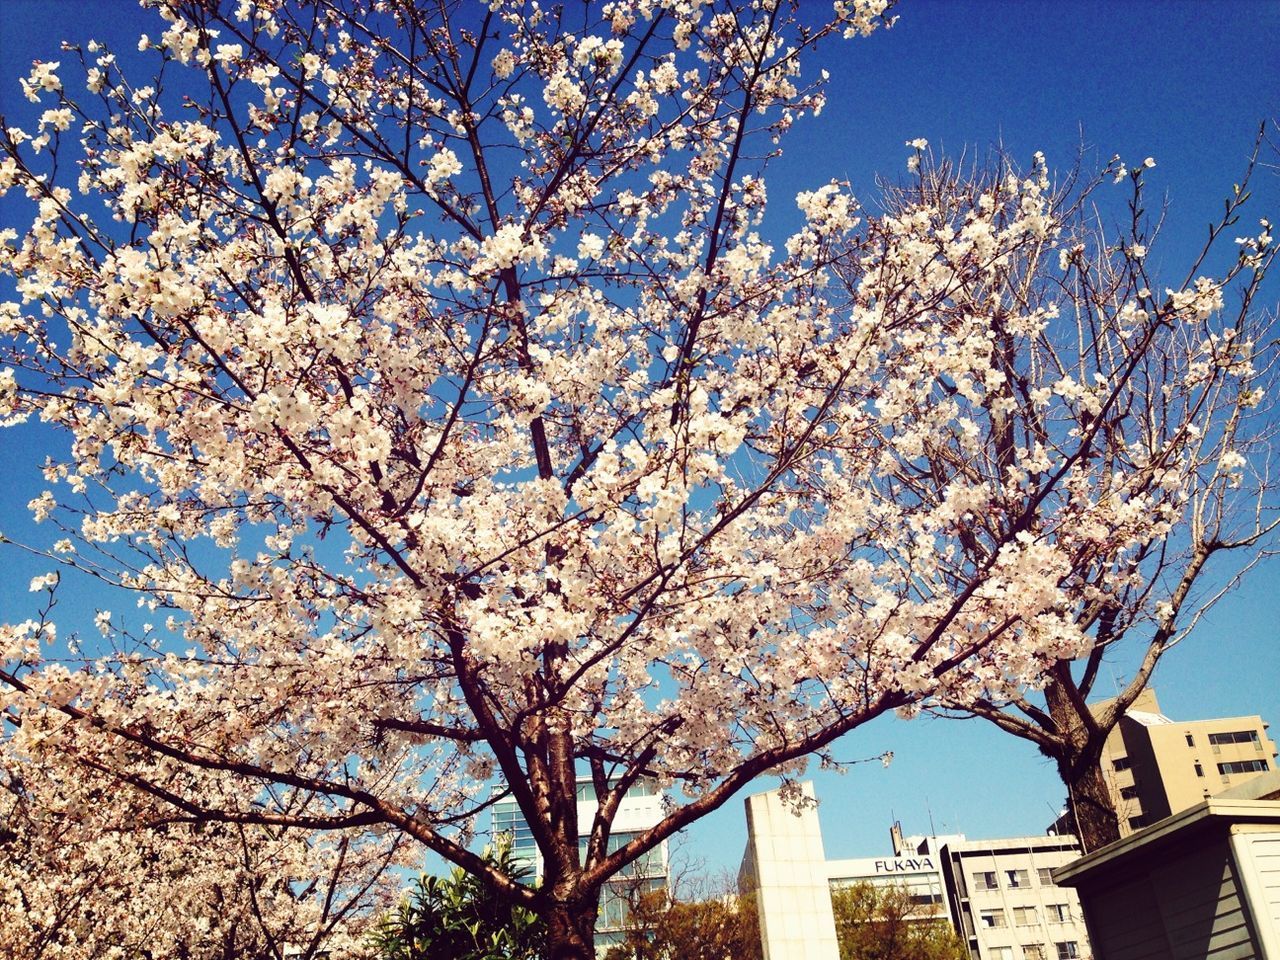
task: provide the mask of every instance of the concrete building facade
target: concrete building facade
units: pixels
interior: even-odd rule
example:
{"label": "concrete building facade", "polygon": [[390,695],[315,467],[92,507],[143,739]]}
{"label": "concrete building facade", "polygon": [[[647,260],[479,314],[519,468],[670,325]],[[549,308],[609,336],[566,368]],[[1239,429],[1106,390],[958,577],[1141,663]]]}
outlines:
{"label": "concrete building facade", "polygon": [[1149,688],[1141,694],[1106,740],[1101,763],[1115,800],[1123,836],[1275,769],[1277,753],[1275,742],[1268,736],[1268,724],[1258,715],[1191,721],[1175,721],[1161,712],[1155,691]]}
{"label": "concrete building facade", "polygon": [[949,841],[940,850],[950,912],[957,930],[968,946],[973,960],[1085,960],[1092,957],[1079,899],[1073,889],[1057,886],[1051,873],[1080,857],[1080,847],[1074,836],[1046,836],[974,841]]}
{"label": "concrete building facade", "polygon": [[[783,804],[776,791],[747,798],[748,842],[739,876],[740,888],[756,896],[765,960],[830,960],[838,955],[830,897],[832,890],[859,882],[905,886],[920,909],[915,919],[934,921],[944,916],[967,944],[972,960],[1088,960],[1092,957],[1077,894],[1053,883],[1052,871],[1080,856],[1074,836],[1030,837],[989,841],[968,841],[962,834],[943,837],[903,837],[896,824],[891,831],[893,854],[880,857],[825,860],[817,811],[810,802],[795,811]],[[805,799],[813,800],[812,786],[805,784]]]}
{"label": "concrete building facade", "polygon": [[840,960],[825,857],[812,783],[801,784],[803,799],[799,808],[786,804],[777,790],[745,798],[748,840],[738,878],[741,894],[755,897],[764,960]]}

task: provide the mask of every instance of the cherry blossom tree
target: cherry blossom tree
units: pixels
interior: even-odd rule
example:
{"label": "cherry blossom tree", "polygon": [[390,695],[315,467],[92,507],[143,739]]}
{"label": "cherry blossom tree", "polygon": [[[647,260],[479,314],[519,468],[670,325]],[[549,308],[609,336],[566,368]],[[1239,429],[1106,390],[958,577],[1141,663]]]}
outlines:
{"label": "cherry blossom tree", "polygon": [[[107,960],[111,958],[180,957],[195,960],[310,960],[325,956],[373,956],[366,943],[378,917],[396,901],[400,874],[388,868],[407,844],[396,835],[377,838],[351,831],[313,836],[299,830],[252,822],[211,822],[145,792],[134,791],[93,758],[69,764],[39,745],[54,734],[33,717],[12,738],[0,758],[0,940],[11,960]],[[276,789],[258,805],[260,813],[301,817],[316,804],[315,798]],[[205,778],[207,787],[216,790],[221,785]]]}
{"label": "cherry blossom tree", "polygon": [[[1043,162],[968,192],[941,185],[871,217],[837,181],[798,194],[799,228],[770,240],[765,167],[792,124],[823,109],[822,78],[800,64],[815,45],[869,33],[886,20],[884,0],[840,0],[821,23],[781,2],[630,0],[569,8],[350,0],[159,0],[165,23],[140,45],[156,67],[140,86],[96,43],[33,67],[24,88],[45,110],[32,131],[0,123],[0,187],[29,197],[32,215],[0,248],[17,296],[0,308],[0,417],[14,423],[37,417],[68,444],[44,466],[50,487],[30,507],[56,531],[47,555],[62,566],[136,594],[154,622],[132,633],[106,609],[67,662],[48,622],[37,618],[0,627],[6,749],[96,773],[195,822],[402,838],[465,869],[547,920],[552,960],[588,957],[604,881],[768,771],[790,778],[849,730],[932,697],[965,705],[1038,684],[1047,666],[1082,656],[1095,642],[1078,609],[1132,588],[1135,544],[1167,542],[1184,513],[1205,439],[1173,420],[1184,393],[1251,390],[1247,343],[1223,326],[1224,283],[1247,282],[1260,260],[1216,280],[1193,273],[1163,300],[1139,289],[1115,294],[1118,379],[1090,379],[1072,366],[1008,361],[1046,341],[1083,355],[1075,317],[1093,303],[1070,280],[1076,237]],[[1148,350],[1168,337],[1186,358],[1167,428],[1152,428],[1113,481],[1092,442],[1142,382]],[[545,876],[535,889],[493,870],[470,846],[478,815],[498,795],[514,796],[541,850]],[[642,777],[667,792],[665,818],[621,845],[608,842],[621,798]],[[589,776],[599,801],[589,822],[578,821],[577,777]],[[998,424],[1026,407],[1050,428],[1010,433]],[[1226,446],[1215,470],[1238,474],[1240,455]],[[938,483],[927,491],[919,472],[936,461]]]}
{"label": "cherry blossom tree", "polygon": [[[936,713],[981,717],[1032,743],[1054,761],[1068,791],[1068,818],[1087,851],[1120,838],[1116,791],[1099,764],[1105,739],[1149,682],[1160,659],[1200,621],[1205,612],[1273,549],[1278,514],[1273,459],[1274,409],[1265,399],[1274,380],[1275,346],[1268,317],[1257,312],[1259,289],[1277,251],[1265,219],[1260,234],[1235,239],[1237,250],[1216,282],[1195,278],[1240,219],[1266,130],[1263,126],[1244,174],[1178,290],[1161,288],[1146,266],[1161,224],[1145,215],[1144,176],[1153,159],[1129,169],[1116,158],[1108,172],[1129,191],[1126,220],[1114,230],[1099,229],[1093,206],[1098,182],[1060,192],[1053,204],[1061,224],[1056,267],[1029,258],[981,291],[996,347],[993,357],[1006,378],[1001,404],[982,424],[981,457],[938,446],[914,468],[906,493],[940,502],[958,477],[999,490],[999,478],[1026,463],[1020,451],[1042,447],[1052,463],[1072,463],[1063,483],[1005,483],[1001,497],[971,517],[959,544],[971,563],[981,562],[989,547],[989,527],[1016,516],[1037,534],[1046,518],[1071,509],[1071,499],[1114,499],[1119,509],[1150,512],[1161,520],[1133,533],[1121,527],[1085,531],[1073,562],[1072,615],[1090,641],[1077,658],[1047,662],[1043,680],[1026,689],[949,690],[937,699]],[[962,176],[945,163],[890,198],[896,217],[932,211],[959,196],[988,196],[996,187],[991,174]],[[1010,303],[1023,310],[1054,302],[1070,304],[1071,318],[1050,336],[1019,338],[1004,323]],[[1126,682],[1105,703],[1089,705],[1097,681],[1115,682],[1124,640],[1134,664]],[[1045,404],[1046,389],[1067,402]]]}

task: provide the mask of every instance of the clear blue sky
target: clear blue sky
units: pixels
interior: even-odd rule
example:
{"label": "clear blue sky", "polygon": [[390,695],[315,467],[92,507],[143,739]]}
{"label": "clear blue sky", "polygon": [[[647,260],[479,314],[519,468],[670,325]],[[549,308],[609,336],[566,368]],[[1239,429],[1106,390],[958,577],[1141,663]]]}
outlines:
{"label": "clear blue sky", "polygon": [[[832,74],[829,104],[820,120],[801,123],[769,180],[772,201],[838,177],[869,198],[878,173],[897,178],[907,157],[904,140],[922,137],[950,152],[1000,143],[1020,159],[1043,149],[1053,166],[1068,167],[1083,143],[1087,162],[1102,164],[1116,152],[1132,163],[1152,155],[1158,162],[1147,183],[1170,198],[1169,223],[1154,264],[1181,265],[1242,170],[1259,121],[1280,115],[1280,0],[1085,2],[1070,0],[903,0],[894,30],[831,49],[824,64]],[[816,775],[828,856],[883,854],[891,818],[901,819],[908,834],[936,830],[986,837],[1042,833],[1064,795],[1050,765],[1029,746],[978,722],[885,719],[858,731],[839,745],[837,754],[848,760],[894,750],[892,766],[860,765],[847,777]],[[1227,599],[1161,667],[1155,681],[1165,713],[1183,719],[1256,713],[1280,723],[1280,653],[1275,632],[1280,567],[1273,562]],[[59,39],[103,39],[122,52],[132,50],[139,32],[159,33],[153,17],[124,0],[1,0],[0,5],[0,114],[27,111],[16,81],[34,58],[57,61]],[[0,532],[28,535],[25,503],[42,488],[37,468],[49,438],[34,428],[0,432],[0,459],[6,470],[0,493]],[[741,803],[736,800],[694,828],[686,849],[713,868],[736,868],[745,838]],[[26,615],[29,577],[48,568],[9,551],[0,552],[0,619]],[[1280,172],[1272,166],[1256,179],[1257,214],[1280,220]],[[0,224],[13,218],[13,207],[0,199]],[[1277,284],[1270,285],[1268,305],[1277,300]]]}

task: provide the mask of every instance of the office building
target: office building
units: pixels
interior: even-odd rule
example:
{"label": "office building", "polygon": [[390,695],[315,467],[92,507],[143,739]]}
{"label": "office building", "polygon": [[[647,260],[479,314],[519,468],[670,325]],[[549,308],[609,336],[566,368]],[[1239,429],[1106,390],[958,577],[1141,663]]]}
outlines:
{"label": "office building", "polygon": [[[913,919],[933,923],[944,917],[967,944],[972,960],[1084,960],[1091,956],[1078,898],[1073,890],[1054,885],[1052,872],[1080,855],[1075,837],[1059,836],[970,841],[960,834],[942,837],[904,837],[896,823],[891,831],[893,854],[880,857],[826,860],[816,810],[811,802],[795,812],[783,805],[776,791],[747,798],[748,842],[739,876],[741,890],[756,897],[765,960],[825,960],[838,956],[830,891],[859,882],[906,887],[918,909]],[[812,800],[812,787],[805,783],[806,796]]]}
{"label": "office building", "polygon": [[952,839],[941,847],[941,867],[946,883],[949,911],[958,932],[968,945],[973,960],[1082,960],[1092,955],[1079,901],[1074,890],[1056,885],[1051,872],[1081,856],[1077,838],[1068,835],[973,841]]}
{"label": "office building", "polygon": [[1162,713],[1154,690],[1148,688],[1138,697],[1106,740],[1101,762],[1114,796],[1122,837],[1276,768],[1276,744],[1267,735],[1268,725],[1258,715],[1193,721],[1175,721]]}
{"label": "office building", "polygon": [[[604,951],[619,941],[626,926],[630,905],[636,896],[666,886],[668,870],[666,841],[627,866],[622,872],[607,883],[602,894],[596,928],[596,946],[598,951]],[[631,840],[635,834],[651,827],[662,819],[662,798],[653,781],[641,779],[631,786],[618,807],[609,841],[609,850],[613,851]],[[543,861],[535,840],[514,799],[507,797],[495,802],[491,809],[491,828],[494,835],[507,834],[512,838],[513,852],[518,860],[532,869],[535,876],[541,876]],[[596,798],[593,784],[589,779],[580,778],[577,785],[578,795],[577,813],[579,825],[588,829],[596,812]],[[588,838],[584,835],[580,839],[579,856],[585,858]]]}

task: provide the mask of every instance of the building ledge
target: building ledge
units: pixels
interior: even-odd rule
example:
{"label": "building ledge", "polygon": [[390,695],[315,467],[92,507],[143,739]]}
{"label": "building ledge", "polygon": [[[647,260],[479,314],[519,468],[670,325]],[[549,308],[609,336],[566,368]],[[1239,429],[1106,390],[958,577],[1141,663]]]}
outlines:
{"label": "building ledge", "polygon": [[1129,836],[1103,847],[1053,871],[1054,883],[1065,886],[1079,886],[1082,877],[1108,868],[1122,858],[1155,853],[1173,843],[1185,843],[1189,832],[1224,830],[1237,823],[1272,823],[1280,826],[1280,800],[1240,799],[1219,796],[1207,799],[1189,808],[1141,829]]}

